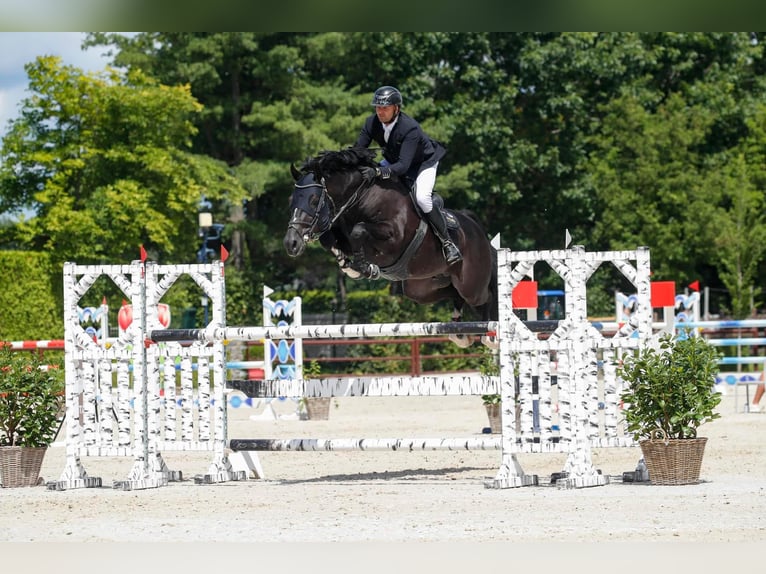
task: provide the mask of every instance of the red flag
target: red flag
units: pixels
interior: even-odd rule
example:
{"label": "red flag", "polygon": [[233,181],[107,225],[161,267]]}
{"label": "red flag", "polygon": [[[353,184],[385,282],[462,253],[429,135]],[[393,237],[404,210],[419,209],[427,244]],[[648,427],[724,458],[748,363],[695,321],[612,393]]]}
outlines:
{"label": "red flag", "polygon": [[700,285],[699,280],[695,280],[690,284],[688,286],[690,289],[696,292],[699,292],[700,288]]}
{"label": "red flag", "polygon": [[145,249],[143,245],[140,245],[140,259],[142,263],[146,261],[147,257],[147,254]]}
{"label": "red flag", "polygon": [[222,243],[221,248],[221,261],[224,262],[228,259],[229,253],[228,251]]}

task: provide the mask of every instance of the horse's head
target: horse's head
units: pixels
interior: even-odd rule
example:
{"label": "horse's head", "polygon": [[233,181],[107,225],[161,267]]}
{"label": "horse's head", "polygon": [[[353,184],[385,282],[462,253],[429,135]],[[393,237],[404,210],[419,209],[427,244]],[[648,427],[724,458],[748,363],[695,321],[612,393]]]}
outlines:
{"label": "horse's head", "polygon": [[346,203],[363,187],[359,167],[376,165],[373,160],[375,152],[366,148],[348,148],[340,151],[325,151],[313,158],[309,158],[298,170],[291,164],[291,171],[295,184],[290,203],[290,211],[291,215],[283,242],[287,253],[293,257],[299,256],[304,250],[307,243],[316,239],[331,227],[333,218],[343,211]]}
{"label": "horse's head", "polygon": [[291,165],[291,171],[294,181],[294,188],[290,201],[290,211],[291,215],[283,242],[288,255],[295,257],[299,256],[304,250],[307,243],[316,239],[330,227],[331,212],[327,192],[322,179],[318,180],[313,172],[301,172]]}

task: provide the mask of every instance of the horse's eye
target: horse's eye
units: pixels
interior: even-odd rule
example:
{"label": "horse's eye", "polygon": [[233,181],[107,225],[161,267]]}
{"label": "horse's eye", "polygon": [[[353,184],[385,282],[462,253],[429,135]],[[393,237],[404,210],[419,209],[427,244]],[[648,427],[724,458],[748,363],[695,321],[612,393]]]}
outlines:
{"label": "horse's eye", "polygon": [[318,206],[319,202],[319,197],[316,195],[312,195],[309,200],[309,204],[312,208],[316,208]]}

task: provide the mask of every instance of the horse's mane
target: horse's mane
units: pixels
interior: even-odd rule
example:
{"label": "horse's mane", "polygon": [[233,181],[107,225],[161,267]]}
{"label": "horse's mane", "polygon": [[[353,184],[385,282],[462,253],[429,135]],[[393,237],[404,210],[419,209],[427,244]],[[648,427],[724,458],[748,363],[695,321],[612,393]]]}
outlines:
{"label": "horse's mane", "polygon": [[368,148],[360,148],[350,147],[339,151],[324,151],[312,158],[307,158],[301,168],[302,172],[311,172],[319,176],[323,176],[338,172],[353,170],[363,166],[375,167],[374,159],[376,152]]}

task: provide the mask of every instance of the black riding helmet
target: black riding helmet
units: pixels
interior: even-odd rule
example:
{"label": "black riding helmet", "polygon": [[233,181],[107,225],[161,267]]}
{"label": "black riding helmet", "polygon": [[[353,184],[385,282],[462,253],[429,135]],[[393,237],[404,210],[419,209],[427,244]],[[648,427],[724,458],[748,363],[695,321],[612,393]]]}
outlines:
{"label": "black riding helmet", "polygon": [[371,104],[373,106],[386,106],[393,105],[402,106],[402,97],[400,92],[395,88],[391,86],[382,86],[375,91]]}

